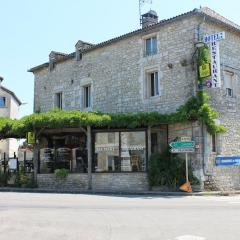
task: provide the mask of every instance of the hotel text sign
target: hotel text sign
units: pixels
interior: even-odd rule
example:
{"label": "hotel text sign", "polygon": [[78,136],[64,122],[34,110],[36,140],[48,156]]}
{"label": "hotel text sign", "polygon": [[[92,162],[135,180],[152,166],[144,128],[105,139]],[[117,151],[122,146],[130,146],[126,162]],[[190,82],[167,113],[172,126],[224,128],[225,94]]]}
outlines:
{"label": "hotel text sign", "polygon": [[206,35],[204,38],[204,43],[208,44],[209,46],[210,51],[211,55],[211,83],[209,87],[216,88],[220,88],[221,86],[220,66],[219,44],[219,41],[225,39],[225,32],[221,32],[214,34],[210,35]]}
{"label": "hotel text sign", "polygon": [[206,35],[204,38],[204,43],[208,44],[213,42],[215,41],[219,41],[225,39],[225,32],[221,32],[214,34],[210,35]]}

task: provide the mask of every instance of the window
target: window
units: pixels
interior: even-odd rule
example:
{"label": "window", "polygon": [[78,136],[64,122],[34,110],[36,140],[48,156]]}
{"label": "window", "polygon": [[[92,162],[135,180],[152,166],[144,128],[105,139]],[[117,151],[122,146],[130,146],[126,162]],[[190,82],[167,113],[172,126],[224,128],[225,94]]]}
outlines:
{"label": "window", "polygon": [[160,94],[159,87],[160,86],[158,73],[156,70],[155,72],[147,73],[147,97],[150,98],[148,97],[158,96]]}
{"label": "window", "polygon": [[224,73],[224,85],[226,92],[226,96],[231,97],[233,97],[234,85],[235,85],[234,82],[235,84],[234,77],[234,73],[226,71]]}
{"label": "window", "polygon": [[157,40],[156,36],[154,37],[152,37],[145,40],[145,52],[146,56],[148,56],[153,55],[157,53]]}
{"label": "window", "polygon": [[86,108],[92,107],[91,106],[91,85],[86,85],[88,86],[84,86],[83,89],[83,107]]}
{"label": "window", "polygon": [[77,56],[77,61],[81,61],[82,59],[82,54],[79,49],[78,51],[77,49],[76,58]]}
{"label": "window", "polygon": [[144,131],[119,132],[103,132],[95,134],[95,149],[94,166],[96,172],[129,172],[146,171],[146,136],[146,132]]}
{"label": "window", "polygon": [[6,97],[4,97],[0,96],[0,108],[6,107]]}
{"label": "window", "polygon": [[55,107],[56,107],[60,109],[62,109],[62,92],[58,92],[60,93],[56,93],[55,98]]}
{"label": "window", "polygon": [[216,152],[216,135],[214,134],[215,135],[211,135],[212,141],[212,152]]}
{"label": "window", "polygon": [[119,156],[119,132],[113,132],[109,133],[105,132],[103,133],[96,133],[95,136],[95,157],[96,155],[95,162],[95,171],[98,172],[119,171],[120,171],[121,168]]}

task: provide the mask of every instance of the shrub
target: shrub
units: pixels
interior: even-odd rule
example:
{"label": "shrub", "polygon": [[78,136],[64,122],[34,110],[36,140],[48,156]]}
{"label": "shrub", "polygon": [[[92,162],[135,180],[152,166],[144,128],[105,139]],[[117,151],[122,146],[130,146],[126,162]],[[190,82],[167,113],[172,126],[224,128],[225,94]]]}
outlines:
{"label": "shrub", "polygon": [[69,170],[67,169],[62,168],[64,169],[56,169],[54,172],[54,174],[57,178],[64,179],[68,176],[69,172]]}
{"label": "shrub", "polygon": [[5,173],[1,171],[0,172],[0,187],[6,186],[7,184],[7,173]]}
{"label": "shrub", "polygon": [[28,182],[28,177],[25,175],[20,175],[20,185],[22,186],[26,186]]}
{"label": "shrub", "polygon": [[[148,175],[149,185],[152,186],[166,186],[176,190],[176,189],[186,181],[185,174],[185,160],[184,160],[180,158],[175,155],[169,153],[169,152],[162,153],[164,154],[156,153],[151,155],[149,163]],[[194,184],[198,184],[199,182],[197,178],[193,176],[193,172],[191,166],[189,166],[189,181]]]}
{"label": "shrub", "polygon": [[37,183],[34,176],[34,173],[30,173],[32,174],[28,177],[28,182],[26,187],[29,188],[34,188],[38,187]]}

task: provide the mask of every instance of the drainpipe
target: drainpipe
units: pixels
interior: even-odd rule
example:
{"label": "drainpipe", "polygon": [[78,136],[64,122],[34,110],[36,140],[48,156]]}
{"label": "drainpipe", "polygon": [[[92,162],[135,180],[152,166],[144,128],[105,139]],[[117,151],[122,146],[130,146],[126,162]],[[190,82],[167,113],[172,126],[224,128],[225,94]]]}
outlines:
{"label": "drainpipe", "polygon": [[[202,120],[201,124],[201,128],[202,142],[202,167],[204,176],[210,176],[209,173],[207,173],[206,167],[207,163],[206,165],[205,150],[206,150],[205,147],[205,137],[206,139],[204,128],[204,124]],[[205,15],[202,20],[198,25],[197,31],[198,37],[198,42],[202,41],[201,40],[201,26],[204,24],[205,20]]]}

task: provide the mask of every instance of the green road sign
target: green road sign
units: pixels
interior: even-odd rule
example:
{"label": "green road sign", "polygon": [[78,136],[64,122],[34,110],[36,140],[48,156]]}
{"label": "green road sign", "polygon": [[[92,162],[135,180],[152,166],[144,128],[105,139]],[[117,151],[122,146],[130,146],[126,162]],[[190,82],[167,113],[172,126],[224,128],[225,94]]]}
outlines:
{"label": "green road sign", "polygon": [[184,148],[174,148],[170,149],[170,152],[173,153],[194,153],[195,151],[195,149],[194,148],[186,147]]}
{"label": "green road sign", "polygon": [[169,145],[170,147],[175,148],[193,148],[195,147],[195,143],[194,141],[190,141],[188,142],[171,142]]}

